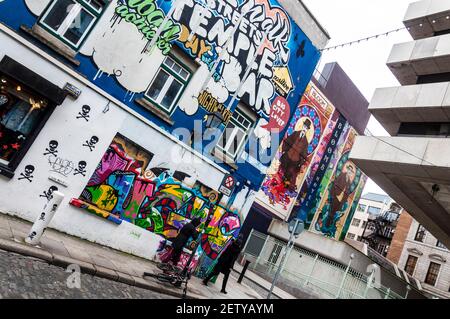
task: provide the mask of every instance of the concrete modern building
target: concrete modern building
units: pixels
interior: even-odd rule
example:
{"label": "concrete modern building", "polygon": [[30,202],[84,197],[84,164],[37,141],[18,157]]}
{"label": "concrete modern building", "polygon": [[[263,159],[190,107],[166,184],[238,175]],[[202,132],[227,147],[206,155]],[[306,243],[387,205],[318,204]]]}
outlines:
{"label": "concrete modern building", "polygon": [[360,241],[364,231],[366,228],[367,222],[370,216],[376,217],[384,214],[388,210],[390,206],[393,201],[389,196],[380,194],[368,193],[363,195],[359,201],[358,205],[352,220],[347,234],[347,238]]}
{"label": "concrete modern building", "polygon": [[57,190],[66,195],[49,227],[129,253],[151,259],[168,250],[166,246],[184,224],[199,216],[205,233],[193,264],[206,270],[240,230],[272,159],[270,149],[279,145],[279,132],[284,133],[320,57],[320,51],[330,38],[300,1],[211,1],[95,0],[2,0],[0,7],[0,211],[34,222]]}
{"label": "concrete modern building", "polygon": [[415,220],[405,211],[403,211],[399,220],[389,253],[387,257],[392,261],[397,264],[399,268],[420,281],[421,286],[429,297],[450,299],[450,267],[449,263],[450,255],[450,251],[438,240],[419,223]]}
{"label": "concrete modern building", "polygon": [[387,62],[388,66],[402,86],[377,89],[369,105],[369,110],[393,137],[364,136],[357,138],[350,157],[357,165],[400,205],[406,210],[421,224],[445,245],[450,247],[450,141],[449,137],[450,119],[450,0],[423,0],[410,4],[403,21],[414,41],[394,45]]}

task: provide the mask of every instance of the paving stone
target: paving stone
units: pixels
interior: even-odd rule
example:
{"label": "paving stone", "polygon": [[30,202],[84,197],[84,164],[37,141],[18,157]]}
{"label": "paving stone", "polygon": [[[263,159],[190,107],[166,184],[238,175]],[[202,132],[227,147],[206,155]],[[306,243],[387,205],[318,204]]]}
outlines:
{"label": "paving stone", "polygon": [[[35,259],[22,256],[8,252],[0,251],[0,299],[6,298],[33,299],[120,299],[128,298],[133,299],[167,299],[175,297],[168,295],[101,278],[82,273],[80,276],[80,288],[69,288],[67,284],[67,280],[70,275],[61,268]],[[18,275],[8,270],[21,268],[21,270]]]}
{"label": "paving stone", "polygon": [[96,274],[94,275],[101,277],[109,279],[115,281],[117,281],[119,277],[116,271],[98,265],[94,265],[94,266],[96,270]]}
{"label": "paving stone", "polygon": [[43,237],[42,237],[40,241],[40,245],[39,246],[43,249],[48,251],[52,251],[52,252],[62,256],[71,257],[68,251],[63,243],[59,241]]}

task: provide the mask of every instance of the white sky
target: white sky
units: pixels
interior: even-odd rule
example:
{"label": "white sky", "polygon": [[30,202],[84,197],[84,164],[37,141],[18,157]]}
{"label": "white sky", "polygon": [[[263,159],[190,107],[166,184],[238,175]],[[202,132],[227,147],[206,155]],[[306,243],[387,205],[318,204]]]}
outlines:
{"label": "white sky", "polygon": [[[404,27],[402,22],[408,7],[415,0],[302,0],[316,18],[327,31],[331,38],[328,47],[341,44]],[[319,67],[320,71],[327,62],[338,62],[360,90],[369,102],[376,88],[400,85],[386,65],[387,60],[393,45],[399,43],[413,40],[406,29],[396,33],[356,44],[324,52]],[[388,134],[372,116],[367,127],[375,136],[387,136]],[[363,193],[372,192],[386,194],[373,181],[369,180]]]}

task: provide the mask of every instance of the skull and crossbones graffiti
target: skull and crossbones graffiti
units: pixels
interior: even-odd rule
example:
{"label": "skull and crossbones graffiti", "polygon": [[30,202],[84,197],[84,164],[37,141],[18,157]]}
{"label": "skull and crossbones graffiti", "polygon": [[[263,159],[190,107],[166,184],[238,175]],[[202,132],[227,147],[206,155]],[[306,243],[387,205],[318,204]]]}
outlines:
{"label": "skull and crossbones graffiti", "polygon": [[85,146],[89,148],[91,152],[95,149],[95,145],[98,143],[99,139],[97,136],[92,136],[89,141],[85,140],[87,141],[82,145]]}
{"label": "skull and crossbones graffiti", "polygon": [[45,197],[49,202],[53,197],[53,192],[58,191],[58,187],[55,186],[51,186],[48,190],[49,191],[43,191],[43,194],[41,195],[38,196],[40,197]]}
{"label": "skull and crossbones graffiti", "polygon": [[24,168],[24,172],[19,175],[22,176],[17,179],[19,180],[27,179],[31,183],[34,177],[33,175],[32,175],[35,169],[36,168],[32,165],[28,165]]}
{"label": "skull and crossbones graffiti", "polygon": [[76,175],[81,174],[84,178],[86,175],[86,169],[87,163],[84,161],[80,161],[78,164],[78,168],[75,169],[74,175]]}
{"label": "skull and crossbones graffiti", "polygon": [[34,239],[34,236],[35,238],[37,234],[34,230],[31,234],[30,233],[28,237],[31,239],[29,240],[32,240]]}
{"label": "skull and crossbones graffiti", "polygon": [[42,212],[40,216],[39,220],[45,221],[45,214],[46,216],[45,212]]}
{"label": "skull and crossbones graffiti", "polygon": [[46,148],[44,153],[43,154],[44,156],[48,155],[52,155],[56,157],[57,157],[58,149],[57,151],[58,143],[56,140],[51,140],[49,143],[49,144],[48,148]]}
{"label": "skull and crossbones graffiti", "polygon": [[90,106],[86,105],[83,105],[82,108],[81,112],[78,112],[78,116],[76,118],[78,119],[82,119],[81,118],[86,120],[86,122],[89,122],[90,115],[89,114],[91,110]]}

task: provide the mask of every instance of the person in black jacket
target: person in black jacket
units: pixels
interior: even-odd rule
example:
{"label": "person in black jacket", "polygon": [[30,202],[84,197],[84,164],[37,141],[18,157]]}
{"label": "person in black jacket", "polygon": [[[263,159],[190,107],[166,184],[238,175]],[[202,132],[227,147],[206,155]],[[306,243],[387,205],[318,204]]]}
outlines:
{"label": "person in black jacket", "polygon": [[232,268],[242,249],[243,236],[240,234],[237,239],[234,240],[220,256],[217,263],[211,273],[203,280],[203,284],[207,286],[207,285],[211,278],[219,274],[219,273],[223,273],[224,275],[221,292],[225,294],[227,293],[225,289],[227,284],[228,279]]}
{"label": "person in black jacket", "polygon": [[172,245],[173,251],[170,259],[174,265],[177,265],[181,256],[184,247],[188,241],[191,237],[195,240],[199,235],[199,234],[196,228],[200,225],[201,221],[199,218],[194,218],[191,222],[183,226],[179,232],[176,238],[173,240]]}

